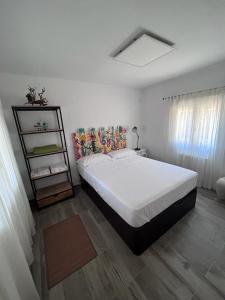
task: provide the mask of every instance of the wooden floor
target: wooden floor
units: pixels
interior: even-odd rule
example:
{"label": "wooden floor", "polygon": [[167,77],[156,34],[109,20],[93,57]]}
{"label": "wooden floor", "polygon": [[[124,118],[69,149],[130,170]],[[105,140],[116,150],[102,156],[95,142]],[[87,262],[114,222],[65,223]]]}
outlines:
{"label": "wooden floor", "polygon": [[[94,205],[84,191],[78,188],[76,192],[76,197],[45,209],[35,214],[37,232],[34,243],[34,251],[35,259],[32,269],[35,282],[42,299],[61,300],[78,300],[95,299],[100,300],[147,299],[162,300],[179,299],[201,299],[208,300],[225,299],[225,203],[216,200],[215,193],[199,190],[195,209],[190,212],[139,257],[132,254],[128,248],[109,224],[105,218]],[[45,227],[69,217],[76,213],[80,215],[98,254],[97,258],[93,260],[81,269],[70,276],[53,288],[48,291],[46,283],[45,262],[42,231]]]}

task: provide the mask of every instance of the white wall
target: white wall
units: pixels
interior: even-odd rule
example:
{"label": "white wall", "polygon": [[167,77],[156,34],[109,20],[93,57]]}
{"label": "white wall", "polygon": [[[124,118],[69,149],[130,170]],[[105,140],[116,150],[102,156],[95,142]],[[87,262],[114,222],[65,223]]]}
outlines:
{"label": "white wall", "polygon": [[[5,74],[0,74],[0,97],[2,101],[4,112],[12,141],[14,150],[20,170],[29,198],[33,198],[23,156],[11,109],[11,105],[22,105],[26,102],[25,93],[26,95],[28,85],[34,86],[40,89],[45,86],[47,92],[46,94],[50,105],[61,105],[70,161],[72,169],[73,183],[77,184],[79,180],[76,170],[71,134],[79,127],[87,128],[91,126],[96,127],[103,126],[118,125],[120,124],[129,127],[140,124],[140,93],[136,90],[104,85],[49,78],[44,78]],[[41,118],[53,123],[52,116],[47,116],[42,113],[38,113],[38,115],[32,115],[28,118],[23,115],[21,116],[24,122],[26,128],[28,128]],[[29,145],[37,145],[54,142],[53,136],[46,134],[43,140],[40,141],[37,135],[28,138]],[[128,131],[128,146],[132,147],[135,146],[134,135]],[[39,159],[38,163],[46,164],[47,160],[50,161],[50,156],[45,160]],[[38,164],[32,159],[33,168]]]}
{"label": "white wall", "polygon": [[196,91],[203,89],[225,86],[225,61],[222,62],[211,66],[161,83],[149,87],[144,90],[142,99],[141,110],[143,134],[143,144],[148,150],[152,157],[157,159],[164,160],[164,155],[165,143],[167,139],[167,134],[169,110],[169,100],[164,101],[161,99],[165,96],[170,96],[182,93]]}
{"label": "white wall", "polygon": [[[169,101],[162,101],[163,97],[196,90],[224,86],[225,84],[225,61],[218,64],[149,87],[142,92],[132,89],[89,83],[49,78],[45,78],[5,74],[0,74],[0,97],[2,101],[5,115],[17,160],[29,198],[33,198],[30,185],[11,109],[11,105],[21,105],[26,101],[25,96],[28,84],[34,86],[40,89],[45,86],[47,93],[47,97],[50,105],[61,105],[64,123],[74,184],[78,184],[79,180],[76,170],[71,135],[78,127],[83,127],[87,128],[91,126],[95,127],[121,124],[129,128],[134,125],[141,125],[143,130],[141,136],[141,145],[145,147],[149,150],[150,155],[154,158],[164,160],[163,152],[166,139],[169,107]],[[42,114],[29,117],[28,119],[22,116],[26,128],[29,128],[35,122],[41,119],[47,120],[51,123],[52,118],[46,117]],[[42,142],[43,134],[40,142],[36,134],[35,137],[30,137],[28,142],[32,146],[56,141],[47,134]],[[128,135],[128,144],[131,148],[135,146],[135,136],[129,132]],[[32,161],[33,167],[40,164],[46,164],[46,160],[43,159]]]}

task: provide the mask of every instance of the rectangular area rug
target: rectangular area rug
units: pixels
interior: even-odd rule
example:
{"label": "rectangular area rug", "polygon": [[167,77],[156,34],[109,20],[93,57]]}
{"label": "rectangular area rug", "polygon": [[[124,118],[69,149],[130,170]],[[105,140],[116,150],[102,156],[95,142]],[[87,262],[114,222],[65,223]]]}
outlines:
{"label": "rectangular area rug", "polygon": [[86,264],[91,260],[97,256],[96,251],[91,241],[81,220],[79,215],[75,215],[63,221],[50,226],[44,230],[44,240],[45,248],[46,266],[48,286],[49,289]]}

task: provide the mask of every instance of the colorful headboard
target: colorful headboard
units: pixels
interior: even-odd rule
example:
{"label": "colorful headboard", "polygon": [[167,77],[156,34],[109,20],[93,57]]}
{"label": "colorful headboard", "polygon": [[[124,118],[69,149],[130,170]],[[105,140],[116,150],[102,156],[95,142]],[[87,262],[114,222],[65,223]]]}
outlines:
{"label": "colorful headboard", "polygon": [[113,127],[100,127],[99,129],[91,128],[86,130],[83,128],[79,128],[73,135],[74,146],[75,152],[75,156],[77,160],[83,157],[91,154],[100,153],[107,153],[114,150],[118,150],[127,147],[126,135],[127,129],[121,126]]}

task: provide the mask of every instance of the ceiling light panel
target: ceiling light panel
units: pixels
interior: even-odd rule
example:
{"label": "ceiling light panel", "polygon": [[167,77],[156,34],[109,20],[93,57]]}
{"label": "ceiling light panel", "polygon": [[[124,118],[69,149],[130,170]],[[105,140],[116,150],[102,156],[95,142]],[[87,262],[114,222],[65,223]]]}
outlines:
{"label": "ceiling light panel", "polygon": [[153,61],[167,54],[173,50],[174,50],[174,48],[165,43],[162,42],[146,34],[142,34],[139,38],[129,45],[123,50],[118,53],[114,58],[118,61],[129,64],[139,67],[143,67],[147,65]]}

